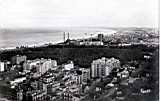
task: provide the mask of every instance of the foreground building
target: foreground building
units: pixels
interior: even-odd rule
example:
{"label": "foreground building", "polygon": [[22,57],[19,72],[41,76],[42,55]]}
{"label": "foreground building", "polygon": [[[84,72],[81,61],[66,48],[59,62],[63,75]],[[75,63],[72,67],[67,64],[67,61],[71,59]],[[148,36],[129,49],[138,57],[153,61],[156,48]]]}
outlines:
{"label": "foreground building", "polygon": [[92,78],[99,77],[108,76],[110,72],[111,72],[113,68],[119,68],[120,66],[120,61],[118,59],[112,58],[108,59],[108,58],[103,57],[100,59],[94,60],[91,64],[91,76]]}
{"label": "foreground building", "polygon": [[43,74],[53,67],[53,66],[57,66],[57,63],[54,61],[50,59],[45,59],[41,58],[43,59],[32,60],[34,61],[29,61],[25,62],[23,66],[23,70],[24,72],[28,72],[32,70],[32,71],[36,72],[33,74],[41,76]]}
{"label": "foreground building", "polygon": [[21,92],[20,90],[17,94],[17,101],[46,101],[47,96],[47,92],[42,90],[26,91],[28,92],[23,93],[22,89]]}
{"label": "foreground building", "polygon": [[81,82],[83,83],[87,83],[87,82],[90,78],[90,69],[82,68],[80,68],[81,73],[82,72],[81,76],[82,80]]}
{"label": "foreground building", "polygon": [[65,71],[66,70],[70,70],[74,68],[74,64],[73,61],[67,61],[69,62],[63,65]]}
{"label": "foreground building", "polygon": [[0,72],[3,72],[4,70],[4,62],[1,62],[0,60]]}

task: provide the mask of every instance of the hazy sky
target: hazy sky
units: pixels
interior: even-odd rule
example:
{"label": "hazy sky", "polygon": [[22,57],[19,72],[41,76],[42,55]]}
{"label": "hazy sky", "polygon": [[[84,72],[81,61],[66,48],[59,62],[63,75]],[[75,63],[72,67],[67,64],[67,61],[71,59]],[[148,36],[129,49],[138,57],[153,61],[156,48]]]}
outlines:
{"label": "hazy sky", "polygon": [[153,27],[157,26],[158,22],[158,0],[0,0],[0,27],[45,27],[78,26],[96,26],[117,27]]}

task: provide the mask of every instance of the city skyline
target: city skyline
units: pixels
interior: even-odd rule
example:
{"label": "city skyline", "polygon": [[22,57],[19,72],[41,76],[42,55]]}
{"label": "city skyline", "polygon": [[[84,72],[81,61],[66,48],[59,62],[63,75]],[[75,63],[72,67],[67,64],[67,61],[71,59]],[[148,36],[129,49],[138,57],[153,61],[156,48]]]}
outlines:
{"label": "city skyline", "polygon": [[159,11],[159,0],[0,0],[0,101],[80,101],[159,101],[159,40]]}

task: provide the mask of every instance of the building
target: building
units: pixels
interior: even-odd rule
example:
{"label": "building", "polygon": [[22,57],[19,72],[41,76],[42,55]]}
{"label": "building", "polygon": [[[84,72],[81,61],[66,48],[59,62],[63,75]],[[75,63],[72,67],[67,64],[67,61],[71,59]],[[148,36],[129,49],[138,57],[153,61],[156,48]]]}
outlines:
{"label": "building", "polygon": [[82,76],[83,75],[74,75],[75,77],[76,78],[72,80],[76,80],[76,84],[78,85],[82,84],[83,79]]}
{"label": "building", "polygon": [[4,71],[9,71],[11,66],[11,62],[9,61],[4,61]]}
{"label": "building", "polygon": [[50,69],[51,69],[52,62],[51,59],[41,59],[40,63],[37,65],[40,67],[37,68],[37,72],[41,73],[42,74],[43,74],[49,70]]}
{"label": "building", "polygon": [[56,91],[56,89],[60,88],[60,83],[58,82],[54,82],[51,86],[51,91],[54,92]]}
{"label": "building", "polygon": [[56,60],[52,60],[52,67],[56,67],[57,65],[57,61]]}
{"label": "building", "polygon": [[120,61],[119,60],[112,57],[113,58],[107,59],[106,64],[106,65],[112,69],[115,68],[120,68]]}
{"label": "building", "polygon": [[125,78],[129,77],[129,72],[127,70],[123,70],[125,71],[121,72],[121,78]]}
{"label": "building", "polygon": [[82,83],[87,83],[87,82],[90,78],[90,69],[84,68],[80,68],[80,70],[82,73],[81,77],[82,75]]}
{"label": "building", "polygon": [[15,88],[15,86],[19,84],[20,83],[21,83],[26,80],[26,77],[20,77],[22,78],[17,78],[12,81],[10,81],[11,88]]}
{"label": "building", "polygon": [[118,59],[112,58],[108,59],[108,58],[103,57],[100,59],[94,60],[91,64],[91,77],[94,77],[92,78],[97,77],[101,77],[109,75],[109,74],[112,70],[114,68],[119,68],[120,66],[120,61]]}
{"label": "building", "polygon": [[63,99],[63,101],[80,101],[80,97],[74,95],[79,95],[79,86],[78,88],[75,84],[74,86],[69,87],[65,89],[62,95]]}
{"label": "building", "polygon": [[39,63],[39,59],[37,60],[32,60],[34,61],[28,60],[23,64],[23,70],[25,71],[29,71],[35,66],[36,66],[37,63]]}
{"label": "building", "polygon": [[63,64],[65,65],[63,66],[65,70],[70,70],[74,68],[74,64],[73,61],[68,61],[68,63],[67,64]]}
{"label": "building", "polygon": [[5,67],[4,64],[5,66],[4,62],[1,62],[0,60],[0,72],[3,72]]}
{"label": "building", "polygon": [[41,81],[34,81],[30,83],[31,87],[35,89],[33,90],[40,90],[47,91],[47,83],[45,83]]}
{"label": "building", "polygon": [[65,74],[63,80],[67,81],[65,83],[65,85],[69,85],[76,84],[77,85],[86,84],[87,82],[90,78],[90,69],[82,68],[80,68],[80,69],[73,73],[71,73]]}
{"label": "building", "polygon": [[80,41],[76,40],[72,40],[68,39],[70,40],[66,40],[66,44],[69,45],[80,45]]}
{"label": "building", "polygon": [[23,101],[23,90],[21,90],[17,92],[17,101]]}
{"label": "building", "polygon": [[103,45],[105,44],[101,41],[84,41],[80,42],[80,45],[84,45],[89,46],[91,45],[96,46]]}
{"label": "building", "polygon": [[39,81],[33,80],[35,81],[27,82],[29,81],[21,83],[16,87],[18,87],[17,91],[18,89],[17,94],[17,101],[46,101],[47,93],[47,86],[48,86],[47,84],[42,82],[43,81]]}
{"label": "building", "polygon": [[66,101],[72,101],[73,95],[70,91],[65,91],[62,96],[63,96],[63,100]]}
{"label": "building", "polygon": [[20,55],[15,55],[17,56],[13,56],[11,59],[11,63],[15,65],[15,64],[18,65],[21,63],[26,61],[27,59],[28,58],[24,55],[22,56]]}
{"label": "building", "polygon": [[50,69],[51,69],[53,65],[58,65],[56,63],[52,64],[52,60],[50,59],[45,59],[41,58],[43,59],[37,59],[32,61],[28,61],[24,63],[23,68],[23,69],[25,72],[30,71],[34,69],[35,75],[35,76],[44,74],[46,72]]}
{"label": "building", "polygon": [[45,101],[47,97],[47,92],[42,90],[35,90],[31,91],[27,91],[25,97],[23,97],[23,100],[26,101]]}

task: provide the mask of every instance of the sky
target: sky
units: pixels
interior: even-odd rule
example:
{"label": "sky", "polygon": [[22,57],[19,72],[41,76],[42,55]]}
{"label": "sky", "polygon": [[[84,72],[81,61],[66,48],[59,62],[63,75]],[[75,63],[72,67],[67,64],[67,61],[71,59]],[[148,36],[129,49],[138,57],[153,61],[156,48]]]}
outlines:
{"label": "sky", "polygon": [[158,0],[0,0],[0,28],[31,28],[64,27],[85,26],[91,26],[112,27],[157,27],[158,25]]}

